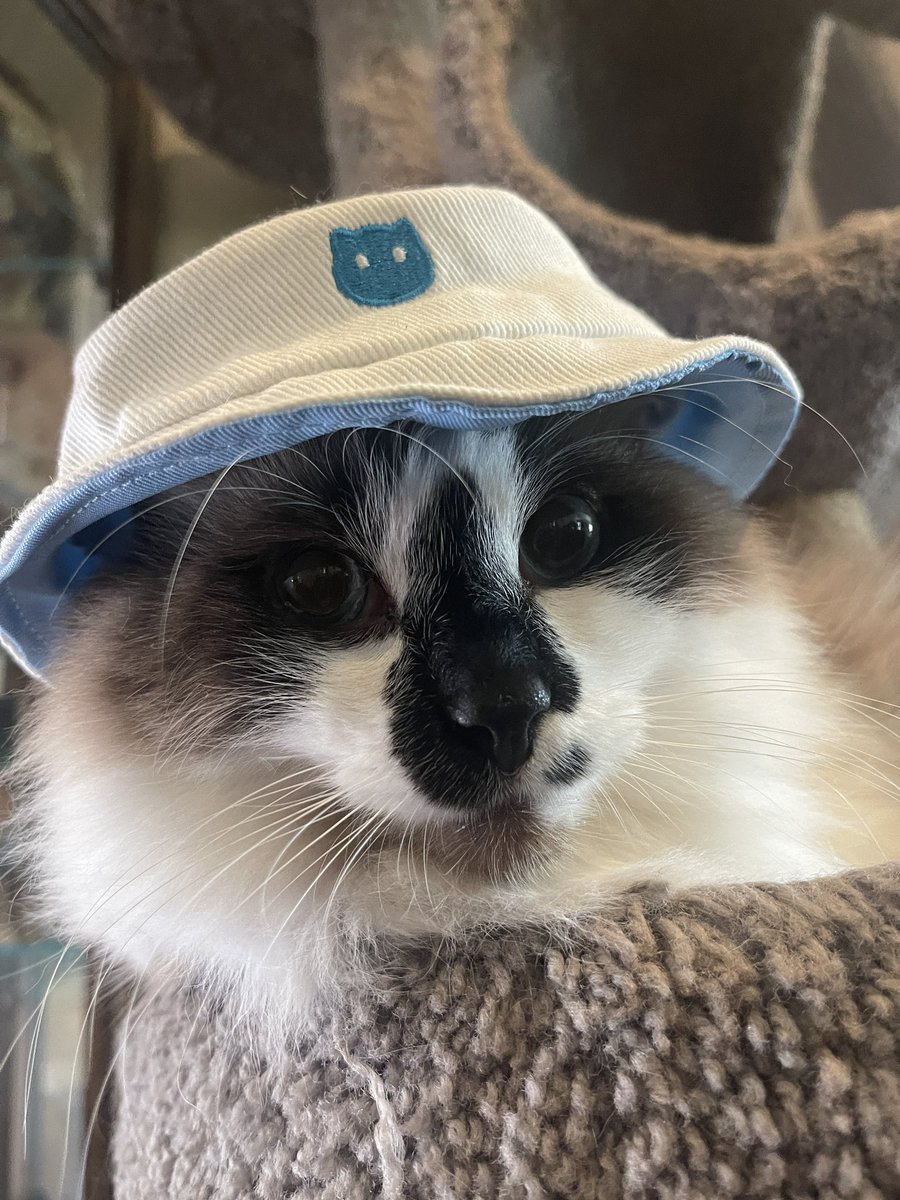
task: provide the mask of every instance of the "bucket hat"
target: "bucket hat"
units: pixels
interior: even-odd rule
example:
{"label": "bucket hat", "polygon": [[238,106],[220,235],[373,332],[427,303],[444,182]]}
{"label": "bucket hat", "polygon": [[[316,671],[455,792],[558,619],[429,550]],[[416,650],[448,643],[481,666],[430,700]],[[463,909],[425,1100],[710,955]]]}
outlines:
{"label": "bucket hat", "polygon": [[755,488],[789,436],[800,404],[799,384],[772,348],[731,334],[699,340],[672,339],[656,322],[602,285],[559,229],[531,204],[501,189],[468,186],[429,188],[358,197],[283,214],[230,237],[149,287],[108,319],[78,352],[55,480],[23,509],[0,543],[0,641],[31,674],[44,675],[68,600],[91,574],[124,554],[133,506],[175,485],[339,429],[412,419],[434,427],[477,430],[508,426],[537,415],[585,410],[663,388],[674,402],[654,436],[660,450],[706,473],[739,500]]}

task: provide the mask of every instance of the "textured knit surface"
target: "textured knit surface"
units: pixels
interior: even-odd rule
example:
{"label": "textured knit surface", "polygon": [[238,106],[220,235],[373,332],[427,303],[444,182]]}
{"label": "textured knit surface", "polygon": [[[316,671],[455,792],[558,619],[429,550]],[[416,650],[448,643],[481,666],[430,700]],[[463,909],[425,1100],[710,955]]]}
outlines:
{"label": "textured knit surface", "polygon": [[672,898],[658,891],[630,896],[618,916],[594,920],[577,939],[514,931],[479,936],[464,946],[393,954],[392,987],[374,995],[350,990],[340,1011],[322,1014],[315,1032],[292,1051],[267,1055],[251,1035],[182,992],[139,1003],[128,1034],[113,1156],[117,1200],[314,1197],[318,1200],[550,1200],[895,1200],[900,1191],[900,869],[889,868],[796,886],[736,887]]}

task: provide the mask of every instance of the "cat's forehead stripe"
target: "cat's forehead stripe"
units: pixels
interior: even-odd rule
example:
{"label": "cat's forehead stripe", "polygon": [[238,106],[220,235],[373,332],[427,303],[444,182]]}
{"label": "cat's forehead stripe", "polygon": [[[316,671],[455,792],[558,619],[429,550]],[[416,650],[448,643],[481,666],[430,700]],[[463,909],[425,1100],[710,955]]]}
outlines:
{"label": "cat's forehead stripe", "polygon": [[[464,567],[484,586],[492,586],[501,597],[513,598],[517,589],[518,541],[521,530],[524,491],[515,438],[508,430],[486,435],[468,434],[432,439],[414,446],[397,477],[390,502],[390,519],[385,523],[382,559],[400,601],[412,591],[433,589],[440,582],[435,573]],[[468,561],[459,563],[464,554]]]}

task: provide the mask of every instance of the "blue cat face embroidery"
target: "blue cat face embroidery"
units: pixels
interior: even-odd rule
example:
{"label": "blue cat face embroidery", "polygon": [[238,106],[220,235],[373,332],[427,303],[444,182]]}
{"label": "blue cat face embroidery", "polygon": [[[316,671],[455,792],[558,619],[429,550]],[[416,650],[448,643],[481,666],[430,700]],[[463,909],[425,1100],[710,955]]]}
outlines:
{"label": "blue cat face embroidery", "polygon": [[425,292],[434,281],[434,263],[417,230],[409,219],[401,218],[390,224],[369,224],[354,229],[336,228],[330,232],[333,277],[338,290],[352,301],[360,305],[380,307],[394,305],[411,299]]}

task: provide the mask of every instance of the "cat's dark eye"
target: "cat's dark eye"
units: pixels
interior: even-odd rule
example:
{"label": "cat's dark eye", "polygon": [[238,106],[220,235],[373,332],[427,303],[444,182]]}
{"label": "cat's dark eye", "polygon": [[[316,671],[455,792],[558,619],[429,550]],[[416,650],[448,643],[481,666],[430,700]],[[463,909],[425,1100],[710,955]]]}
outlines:
{"label": "cat's dark eye", "polygon": [[582,498],[569,495],[559,495],[546,502],[528,521],[520,541],[520,564],[524,577],[539,585],[550,586],[563,584],[577,578],[594,560],[600,547],[601,533],[601,517],[597,510]]}
{"label": "cat's dark eye", "polygon": [[278,596],[285,605],[312,625],[327,626],[349,625],[363,617],[369,607],[373,592],[379,585],[353,558],[341,552],[328,549],[309,549],[300,554],[290,565],[287,572],[276,582]]}

